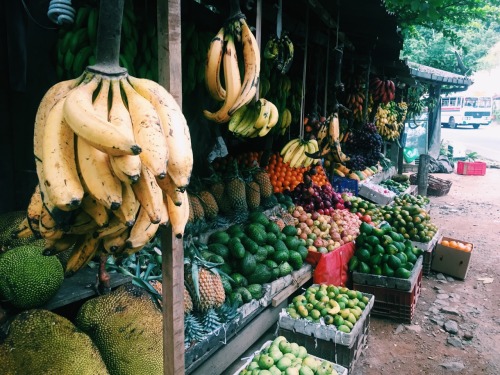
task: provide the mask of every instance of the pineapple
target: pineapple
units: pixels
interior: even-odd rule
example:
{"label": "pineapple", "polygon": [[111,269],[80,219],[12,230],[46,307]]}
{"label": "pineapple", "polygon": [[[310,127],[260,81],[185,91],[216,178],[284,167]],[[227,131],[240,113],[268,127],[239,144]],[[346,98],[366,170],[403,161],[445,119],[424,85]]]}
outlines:
{"label": "pineapple", "polygon": [[188,192],[188,197],[190,204],[190,208],[192,209],[193,213],[193,220],[195,221],[204,220],[205,218],[205,214],[203,206],[199,199],[195,194],[189,193]]}
{"label": "pineapple", "polygon": [[261,197],[265,199],[266,199],[270,198],[273,193],[273,187],[271,183],[269,175],[264,170],[260,169],[258,171],[253,174],[254,181],[256,181],[260,188]]}
{"label": "pineapple", "polygon": [[214,220],[217,216],[219,212],[219,208],[215,198],[208,190],[202,190],[199,194],[199,199],[204,208],[205,216],[208,220]]}
{"label": "pineapple", "polygon": [[[192,312],[193,308],[193,303],[190,295],[188,291],[184,285],[184,314],[189,314]],[[156,291],[157,291],[160,296],[162,295],[162,283],[157,280],[153,280],[149,282]],[[163,306],[162,301],[160,301],[160,306]]]}
{"label": "pineapple", "polygon": [[212,308],[208,310],[202,315],[200,323],[204,330],[206,334],[210,334],[215,331],[222,326],[222,324],[220,320],[220,318],[216,312],[215,309]]}
{"label": "pineapple", "polygon": [[185,336],[184,340],[186,349],[188,348],[197,342],[201,341],[205,335],[203,327],[195,316],[191,314],[186,314],[184,320],[184,336]]}
{"label": "pineapple", "polygon": [[226,323],[236,319],[239,315],[238,308],[236,304],[230,304],[229,302],[225,302],[218,310],[217,308],[217,313],[219,317],[220,322],[222,323]]}
{"label": "pineapple", "polygon": [[210,192],[213,196],[218,206],[218,208],[221,213],[225,213],[225,214],[230,212],[231,208],[227,199],[226,200],[224,196],[225,190],[225,186],[220,177],[217,177],[215,182],[211,184],[210,189],[209,187]]}
{"label": "pineapple", "polygon": [[238,166],[236,160],[233,160],[226,176],[226,181],[225,192],[232,209],[237,212],[248,211],[248,207],[246,199],[246,193],[245,182],[239,175]]}
{"label": "pineapple", "polygon": [[254,181],[252,181],[247,184],[246,189],[246,198],[248,207],[250,210],[254,210],[260,206],[261,196],[260,189],[259,185]]}
{"label": "pineapple", "polygon": [[185,264],[185,278],[188,288],[194,292],[194,309],[200,312],[204,312],[212,308],[219,308],[224,302],[226,297],[221,277],[215,267],[208,268],[207,263],[203,258],[195,244],[191,241],[185,250],[186,255]]}

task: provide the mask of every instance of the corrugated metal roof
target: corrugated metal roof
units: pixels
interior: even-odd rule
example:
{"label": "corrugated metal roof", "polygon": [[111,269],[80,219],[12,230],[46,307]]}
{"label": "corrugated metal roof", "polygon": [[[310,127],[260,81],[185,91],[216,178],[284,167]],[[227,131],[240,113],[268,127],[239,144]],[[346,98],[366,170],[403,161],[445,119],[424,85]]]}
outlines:
{"label": "corrugated metal roof", "polygon": [[473,82],[471,78],[454,73],[420,64],[412,62],[407,62],[411,75],[417,79],[437,83],[441,83],[444,85],[453,85],[470,86]]}

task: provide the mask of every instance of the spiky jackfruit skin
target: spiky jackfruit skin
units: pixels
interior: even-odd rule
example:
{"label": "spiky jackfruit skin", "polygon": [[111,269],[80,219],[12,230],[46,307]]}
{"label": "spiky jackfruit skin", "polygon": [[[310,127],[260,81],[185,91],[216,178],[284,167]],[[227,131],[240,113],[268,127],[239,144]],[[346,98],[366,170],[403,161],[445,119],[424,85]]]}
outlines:
{"label": "spiky jackfruit skin", "polygon": [[4,365],[2,352],[8,352],[6,369],[9,369],[9,361],[14,370],[11,374],[24,374],[41,375],[64,374],[95,375],[110,375],[97,348],[90,338],[80,330],[69,320],[48,310],[38,309],[30,309],[22,312],[15,317],[10,326],[8,335],[4,343],[0,347],[0,372],[4,375]]}
{"label": "spiky jackfruit skin", "polygon": [[15,363],[11,353],[10,352],[6,345],[0,345],[0,358],[1,370],[3,375],[16,375]]}
{"label": "spiky jackfruit skin", "polygon": [[52,298],[58,291],[64,279],[64,273],[63,268],[59,260],[54,256],[46,256],[42,255],[43,248],[30,245],[25,245],[13,249],[1,255],[0,256],[0,298],[8,301],[13,305],[19,308],[24,309],[34,308],[42,306]]}
{"label": "spiky jackfruit skin", "polygon": [[126,284],[106,295],[102,295],[85,302],[79,310],[75,321],[77,326],[90,336],[97,346],[110,373],[114,375],[163,375],[162,313],[156,306],[146,291],[130,284]]}

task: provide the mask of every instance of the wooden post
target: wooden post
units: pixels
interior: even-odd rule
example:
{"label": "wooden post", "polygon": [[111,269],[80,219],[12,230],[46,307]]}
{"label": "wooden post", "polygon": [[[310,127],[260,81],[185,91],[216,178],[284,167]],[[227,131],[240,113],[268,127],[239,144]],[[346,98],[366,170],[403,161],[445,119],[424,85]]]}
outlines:
{"label": "wooden post", "polygon": [[[164,375],[181,375],[185,373],[184,322],[183,294],[184,288],[183,241],[174,237],[170,227],[161,231],[163,298],[163,359]],[[157,1],[158,56],[159,78],[159,84],[166,88],[174,97],[182,109],[182,71],[181,48],[181,7],[180,0]]]}
{"label": "wooden post", "polygon": [[427,154],[422,154],[419,158],[419,163],[417,176],[418,194],[423,196],[427,196],[428,180],[428,171],[430,159],[430,156]]}

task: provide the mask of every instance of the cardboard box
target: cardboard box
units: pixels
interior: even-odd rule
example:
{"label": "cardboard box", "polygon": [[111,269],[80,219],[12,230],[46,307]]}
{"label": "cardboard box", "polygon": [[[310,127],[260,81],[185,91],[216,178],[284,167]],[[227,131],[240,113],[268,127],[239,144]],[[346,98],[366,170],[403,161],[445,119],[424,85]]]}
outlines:
{"label": "cardboard box", "polygon": [[458,241],[468,245],[470,243],[465,241],[443,236],[435,247],[431,265],[431,269],[435,271],[444,273],[451,276],[464,280],[467,274],[471,257],[474,250],[474,246],[471,242],[472,249],[470,252],[456,249],[451,247],[445,246],[441,244],[443,240],[452,241]]}

